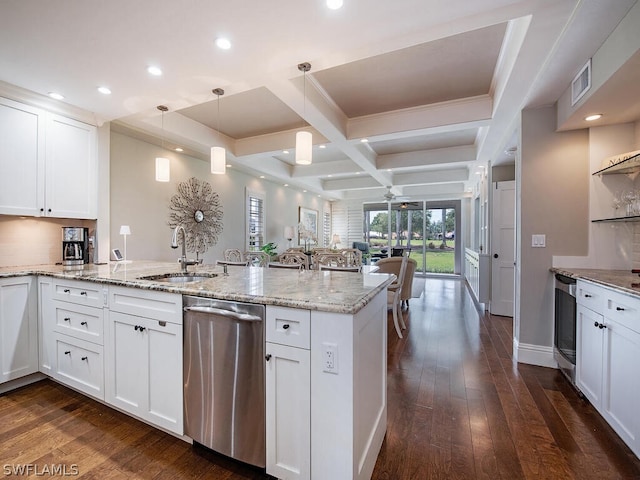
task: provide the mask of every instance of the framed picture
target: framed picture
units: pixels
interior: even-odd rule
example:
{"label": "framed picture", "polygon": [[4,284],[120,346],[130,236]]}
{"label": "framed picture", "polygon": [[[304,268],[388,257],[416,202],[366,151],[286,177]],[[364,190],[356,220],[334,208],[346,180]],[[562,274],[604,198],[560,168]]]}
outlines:
{"label": "framed picture", "polygon": [[299,207],[298,239],[298,245],[304,245],[306,249],[310,244],[317,243],[318,233],[318,210],[309,209],[304,207]]}

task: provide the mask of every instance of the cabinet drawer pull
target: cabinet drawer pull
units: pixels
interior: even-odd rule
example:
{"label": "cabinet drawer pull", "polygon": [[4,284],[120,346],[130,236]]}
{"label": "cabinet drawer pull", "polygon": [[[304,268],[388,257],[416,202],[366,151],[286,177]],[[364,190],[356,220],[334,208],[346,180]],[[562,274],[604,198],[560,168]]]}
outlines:
{"label": "cabinet drawer pull", "polygon": [[135,325],[134,328],[135,332],[136,331],[140,328],[138,325]]}
{"label": "cabinet drawer pull", "polygon": [[69,322],[70,322],[71,318],[70,317],[66,317],[65,316],[64,321]]}
{"label": "cabinet drawer pull", "polygon": [[624,311],[626,310],[622,307],[616,307],[616,310],[619,311]]}
{"label": "cabinet drawer pull", "polygon": [[599,329],[603,329],[608,327],[607,326],[601,323],[598,326]]}
{"label": "cabinet drawer pull", "polygon": [[86,326],[87,324],[87,322],[86,321],[82,321],[81,324],[81,325]]}
{"label": "cabinet drawer pull", "polygon": [[65,351],[64,354],[66,355],[70,355],[71,351]]}
{"label": "cabinet drawer pull", "polygon": [[85,291],[81,291],[80,294],[81,295],[87,296],[87,292]]}
{"label": "cabinet drawer pull", "polygon": [[589,294],[584,294],[584,297],[586,298],[590,298],[593,296]]}
{"label": "cabinet drawer pull", "polygon": [[269,360],[273,357],[272,356],[271,354],[267,354],[265,357],[266,361],[271,361]]}
{"label": "cabinet drawer pull", "polygon": [[87,361],[88,357],[86,356],[82,356],[84,357],[81,357],[82,362],[83,361]]}
{"label": "cabinet drawer pull", "polygon": [[63,292],[66,293],[70,293],[70,289],[64,289]]}
{"label": "cabinet drawer pull", "polygon": [[285,330],[289,329],[290,325],[288,324],[284,324],[282,328]]}
{"label": "cabinet drawer pull", "polygon": [[596,327],[600,326],[599,325],[599,324],[596,320],[594,323],[595,328]]}

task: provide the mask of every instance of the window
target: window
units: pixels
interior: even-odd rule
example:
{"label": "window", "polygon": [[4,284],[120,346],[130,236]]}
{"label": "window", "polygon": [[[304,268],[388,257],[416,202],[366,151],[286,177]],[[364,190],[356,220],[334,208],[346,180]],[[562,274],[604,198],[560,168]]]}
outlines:
{"label": "window", "polygon": [[331,245],[331,214],[328,212],[323,212],[323,225],[322,230],[323,246],[327,247]]}
{"label": "window", "polygon": [[264,204],[265,202],[264,193],[252,191],[247,189],[246,193],[247,223],[247,239],[246,244],[249,251],[259,250],[264,245],[265,223],[265,211]]}

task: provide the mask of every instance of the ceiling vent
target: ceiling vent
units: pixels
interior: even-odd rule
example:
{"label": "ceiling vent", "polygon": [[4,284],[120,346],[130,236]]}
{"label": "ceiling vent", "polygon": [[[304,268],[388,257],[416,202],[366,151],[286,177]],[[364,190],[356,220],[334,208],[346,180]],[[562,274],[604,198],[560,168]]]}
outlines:
{"label": "ceiling vent", "polygon": [[571,106],[574,106],[584,95],[591,87],[591,59],[589,59],[576,76],[572,82],[572,99]]}

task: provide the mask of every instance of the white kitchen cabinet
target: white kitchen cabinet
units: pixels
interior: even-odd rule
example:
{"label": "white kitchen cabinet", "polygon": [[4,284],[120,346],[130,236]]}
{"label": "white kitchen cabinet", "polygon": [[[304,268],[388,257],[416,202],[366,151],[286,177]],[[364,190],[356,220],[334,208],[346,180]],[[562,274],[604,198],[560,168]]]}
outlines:
{"label": "white kitchen cabinet", "polygon": [[597,285],[582,281],[578,281],[577,367],[577,385],[594,406],[611,426],[635,453],[640,456],[640,420],[637,414],[637,399],[640,394],[640,377],[637,370],[640,363],[640,299]]}
{"label": "white kitchen cabinet", "polygon": [[267,361],[265,375],[266,409],[266,472],[281,479],[310,479],[311,440],[310,423],[311,410],[310,333],[310,311],[268,306],[266,310],[266,343],[265,352]]}
{"label": "white kitchen cabinet", "polygon": [[39,321],[41,330],[40,349],[40,370],[64,384],[101,400],[105,399],[104,364],[104,329],[103,320],[108,288],[98,283],[78,280],[56,279],[41,277],[39,281],[40,303],[40,312]]}
{"label": "white kitchen cabinet", "polygon": [[111,287],[110,292],[106,347],[106,401],[115,406],[155,425],[183,435],[183,370],[182,296],[175,294],[121,287]]}
{"label": "white kitchen cabinet", "polygon": [[73,120],[0,97],[0,214],[68,218],[94,219],[97,215],[97,154],[96,145],[97,131],[94,126]]}
{"label": "white kitchen cabinet", "polygon": [[603,363],[604,353],[603,331],[597,327],[605,321],[602,315],[578,303],[576,310],[577,321],[576,330],[577,357],[576,362],[576,382],[579,389],[595,407],[599,408],[601,404]]}
{"label": "white kitchen cabinet", "polygon": [[38,371],[38,344],[37,321],[37,295],[34,277],[30,276],[23,276],[0,279],[0,383],[19,378],[34,373]]}

